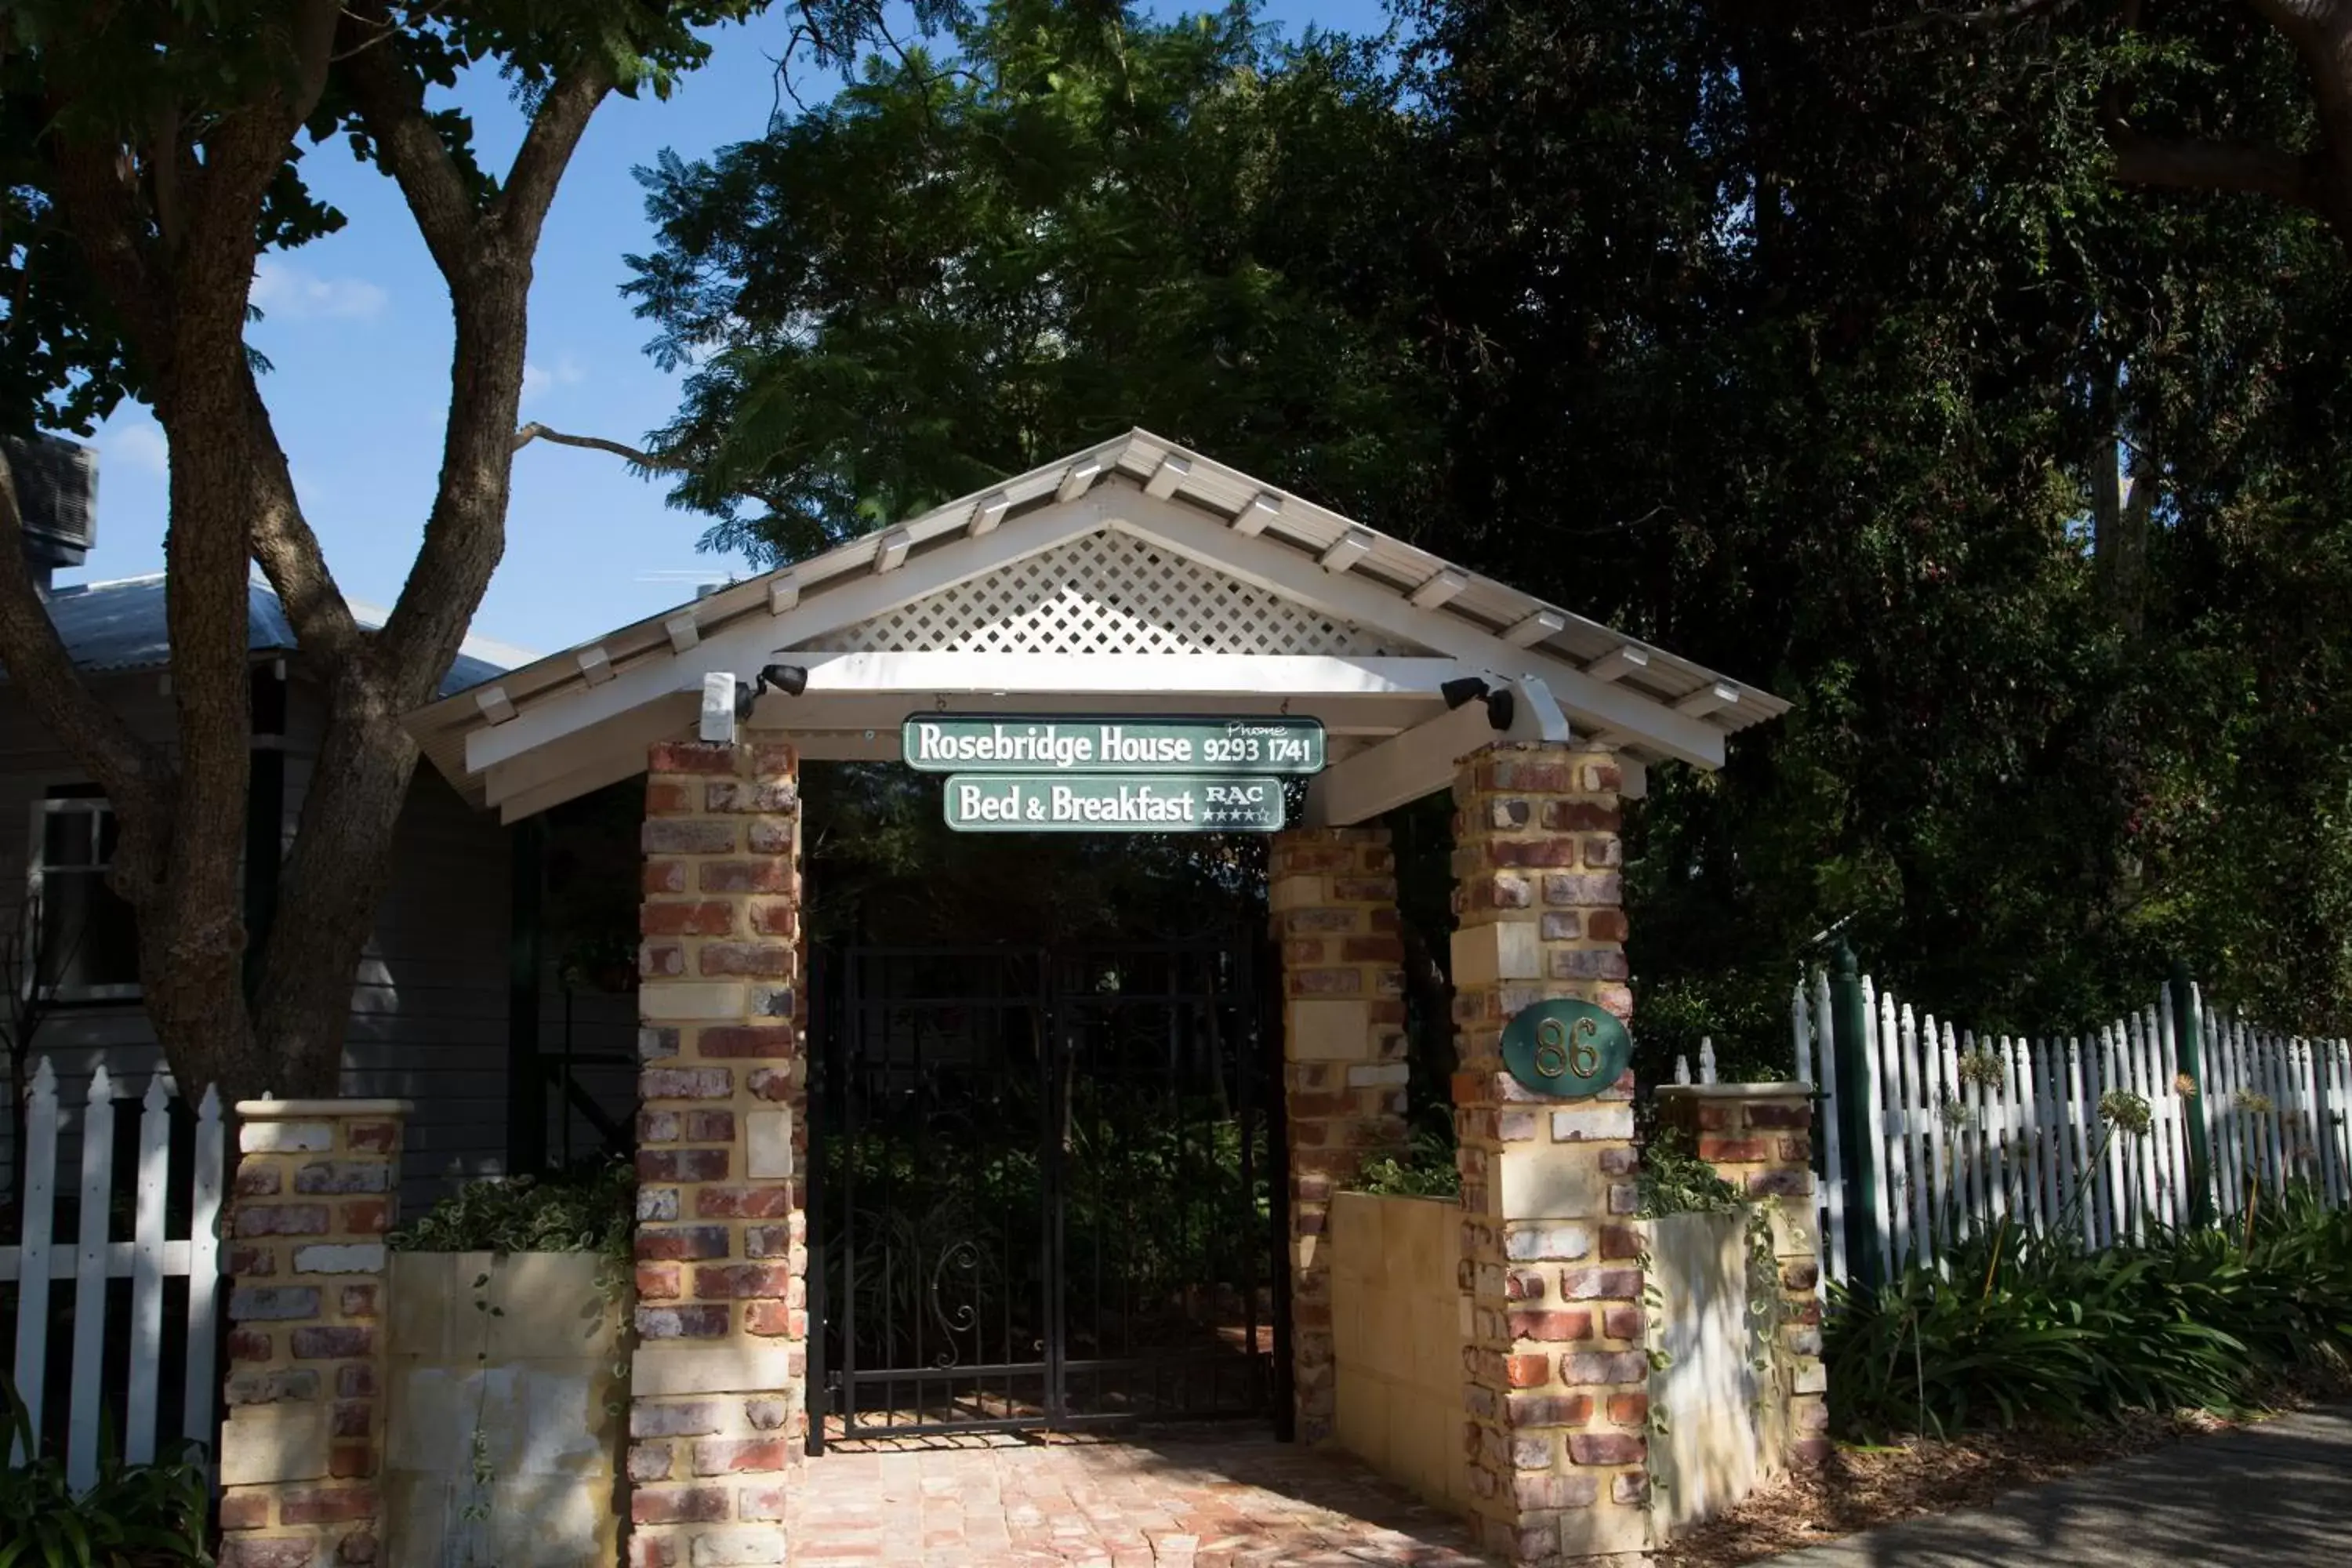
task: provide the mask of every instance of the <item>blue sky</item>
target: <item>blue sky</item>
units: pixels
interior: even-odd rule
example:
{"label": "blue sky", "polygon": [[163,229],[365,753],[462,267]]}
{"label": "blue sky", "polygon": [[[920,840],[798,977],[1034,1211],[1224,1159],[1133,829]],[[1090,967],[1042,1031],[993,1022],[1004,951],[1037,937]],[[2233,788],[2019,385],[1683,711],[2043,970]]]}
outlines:
{"label": "blue sky", "polygon": [[[332,142],[307,153],[306,177],[351,219],[345,230],[260,266],[253,299],[267,315],[251,337],[276,367],[262,385],[309,517],[347,596],[383,606],[394,599],[416,548],[437,468],[450,342],[446,294],[392,184]],[[667,146],[690,158],[761,133],[777,91],[772,58],[782,48],[788,23],[780,13],[716,35],[715,58],[667,102],[611,99],[593,120],[551,211],[538,259],[522,416],[557,428],[635,441],[672,413],[677,385],[641,353],[649,332],[620,296],[625,254],[651,247],[640,192],[630,173]],[[692,596],[696,582],[741,569],[741,563],[695,550],[705,520],[665,507],[660,485],[634,480],[617,458],[537,443],[517,456],[506,554],[474,624],[478,634],[540,652],[552,651]],[[146,409],[126,406],[100,427],[100,537],[86,569],[63,580],[100,581],[161,570],[165,510],[164,440]],[[1374,30],[1385,25],[1379,0],[1270,0],[1264,16],[1288,29]],[[464,91],[486,150],[502,166],[520,126],[494,78]],[[814,103],[831,89],[826,74],[796,71],[802,97]]]}

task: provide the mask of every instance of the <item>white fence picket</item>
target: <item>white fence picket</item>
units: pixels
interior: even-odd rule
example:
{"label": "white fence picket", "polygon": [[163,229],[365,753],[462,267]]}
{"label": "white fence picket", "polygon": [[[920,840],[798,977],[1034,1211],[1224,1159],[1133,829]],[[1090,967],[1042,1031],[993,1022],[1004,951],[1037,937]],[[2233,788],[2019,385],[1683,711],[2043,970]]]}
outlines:
{"label": "white fence picket", "polygon": [[1901,1267],[1900,1238],[1892,1217],[1901,1210],[1894,1201],[1884,1087],[1882,1038],[1892,1031],[1883,1029],[1872,979],[1864,975],[1861,981],[1864,1028],[1864,1058],[1867,1070],[1862,1075],[1867,1089],[1866,1118],[1870,1143],[1869,1157],[1881,1175],[1874,1185],[1874,1213],[1864,1218],[1875,1226],[1875,1235],[1882,1239],[1882,1254],[1890,1268]]}
{"label": "white fence picket", "polygon": [[208,1087],[199,1108],[194,1151],[191,1225],[187,1268],[191,1287],[185,1380],[184,1436],[210,1449],[215,1446],[213,1409],[215,1392],[217,1283],[221,1274],[219,1234],[225,1168],[226,1132],[217,1087]]}
{"label": "white fence picket", "polygon": [[[76,1239],[58,1241],[54,1227],[60,1111],[54,1067],[46,1058],[36,1062],[26,1110],[24,1215],[19,1243],[0,1248],[0,1280],[18,1283],[18,1305],[12,1379],[38,1434],[42,1432],[53,1282],[68,1274],[75,1281],[70,1384],[57,1395],[65,1398],[67,1479],[79,1490],[96,1480],[107,1414],[101,1408],[105,1347],[119,1341],[127,1347],[130,1375],[118,1430],[123,1457],[133,1463],[152,1459],[156,1452],[160,1382],[164,1348],[163,1283],[166,1278],[187,1277],[189,1299],[183,1426],[184,1436],[210,1448],[215,1444],[216,1300],[222,1257],[217,1232],[222,1203],[226,1147],[218,1094],[208,1089],[196,1120],[190,1191],[191,1233],[183,1240],[169,1235],[172,1093],[163,1074],[152,1078],[140,1104],[131,1241],[110,1239],[116,1081],[102,1066],[92,1077],[79,1124],[80,1177]],[[129,1318],[110,1322],[106,1307],[110,1279],[131,1281]],[[7,1460],[19,1466],[31,1458],[13,1444]]]}
{"label": "white fence picket", "polygon": [[111,1079],[101,1064],[90,1080],[81,1134],[81,1176],[71,1373],[74,1400],[71,1407],[67,1454],[68,1482],[79,1492],[96,1480],[101,1407],[94,1394],[100,1387],[105,1333],[105,1310],[114,1113]]}
{"label": "white fence picket", "polygon": [[[2045,1236],[2062,1223],[2088,1248],[2141,1242],[2191,1222],[2196,1212],[2192,1118],[2203,1118],[2213,1211],[2226,1222],[2260,1209],[2292,1184],[2319,1194],[2330,1206],[2352,1206],[2352,1039],[2295,1037],[2261,1027],[2237,1012],[2208,1007],[2192,984],[2186,1014],[2177,1014],[2168,987],[2149,1005],[2082,1034],[2053,1037],[1979,1034],[1916,1009],[1861,976],[1864,1029],[1853,1084],[1865,1094],[1860,1121],[1877,1175],[1874,1212],[1849,1213],[1843,1183],[1856,1152],[1842,1146],[1840,1042],[1829,975],[1818,970],[1790,995],[1791,1037],[1799,1080],[1816,1085],[1823,1101],[1819,1215],[1827,1278],[1849,1279],[1858,1237],[1874,1230],[1887,1268],[1943,1265],[1962,1242],[2010,1226]],[[2107,1117],[2121,1094],[2146,1103],[2150,1123],[2138,1133]],[[2186,1019],[2201,1025],[2202,1060],[2189,1062]],[[2200,1092],[2182,1092],[2193,1071]]]}
{"label": "white fence picket", "polygon": [[[134,1367],[158,1367],[162,1355],[162,1254],[165,1225],[165,1186],[169,1152],[168,1095],[162,1072],[151,1076],[140,1119],[134,1221],[134,1272],[130,1329],[131,1364]],[[122,1454],[130,1463],[148,1462],[154,1458],[158,1378],[132,1376],[128,1392]]]}
{"label": "white fence picket", "polygon": [[[44,1406],[47,1311],[36,1309],[46,1305],[49,1292],[58,1107],[55,1074],[48,1059],[37,1061],[28,1096],[23,1215],[19,1247],[0,1249],[0,1260],[10,1251],[20,1252],[18,1309],[14,1359],[14,1383],[35,1431],[38,1433]],[[12,1446],[11,1467],[26,1464],[34,1457],[23,1451],[21,1440]]]}

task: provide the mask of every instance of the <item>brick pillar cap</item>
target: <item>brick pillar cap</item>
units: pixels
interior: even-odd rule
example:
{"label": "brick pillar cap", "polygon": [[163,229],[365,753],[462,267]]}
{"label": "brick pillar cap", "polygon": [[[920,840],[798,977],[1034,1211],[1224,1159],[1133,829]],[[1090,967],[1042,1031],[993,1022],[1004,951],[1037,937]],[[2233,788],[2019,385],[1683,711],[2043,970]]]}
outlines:
{"label": "brick pillar cap", "polygon": [[1817,1098],[1820,1092],[1816,1085],[1801,1081],[1790,1080],[1766,1083],[1662,1084],[1654,1086],[1654,1092],[1661,1098],[1684,1097],[1704,1100],[1734,1100],[1778,1098]]}
{"label": "brick pillar cap", "polygon": [[391,1117],[409,1115],[415,1109],[413,1101],[398,1099],[332,1099],[281,1100],[268,1098],[236,1102],[234,1111],[241,1121],[310,1120],[338,1116]]}

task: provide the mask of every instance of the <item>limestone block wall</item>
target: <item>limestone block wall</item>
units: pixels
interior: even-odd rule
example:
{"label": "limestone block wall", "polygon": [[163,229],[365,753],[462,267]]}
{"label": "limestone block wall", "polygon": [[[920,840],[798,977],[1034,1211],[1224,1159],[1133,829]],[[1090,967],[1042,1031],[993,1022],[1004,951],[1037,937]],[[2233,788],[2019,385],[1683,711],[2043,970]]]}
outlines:
{"label": "limestone block wall", "polygon": [[387,1424],[383,1471],[384,1568],[609,1568],[618,1558],[622,1501],[618,1485],[627,1405],[626,1356],[619,1331],[625,1302],[604,1278],[611,1266],[593,1254],[404,1253],[390,1258],[385,1317]]}
{"label": "limestone block wall", "polygon": [[260,1100],[237,1103],[239,1153],[225,1228],[229,1248],[226,1413],[219,1450],[221,1568],[368,1568],[378,1552],[385,1235],[394,1221],[405,1100]]}
{"label": "limestone block wall", "polygon": [[1339,1445],[1432,1503],[1466,1515],[1470,1512],[1469,1466],[1460,1439],[1458,1420],[1467,1303],[1459,1288],[1460,1222],[1454,1201],[1340,1192],[1332,1199],[1328,1230],[1336,1401],[1335,1435]]}
{"label": "limestone block wall", "polygon": [[1650,1435],[1654,1535],[1661,1542],[1740,1502],[1761,1480],[1786,1468],[1788,1410],[1777,1391],[1778,1364],[1758,1369],[1757,1361],[1770,1357],[1773,1324],[1754,1321],[1748,1309],[1756,1286],[1747,1216],[1737,1213],[1685,1213],[1651,1219],[1644,1224],[1649,1278],[1654,1289],[1653,1345],[1665,1354],[1651,1373],[1650,1404],[1666,1417]]}
{"label": "limestone block wall", "polygon": [[1402,961],[1392,848],[1385,828],[1295,829],[1276,835],[1271,849],[1270,916],[1283,966],[1286,1132],[1288,1142],[1293,1387],[1298,1442],[1313,1444],[1328,1437],[1335,1411],[1330,1279],[1324,1245],[1332,1198],[1368,1158],[1403,1150],[1407,1067]]}
{"label": "limestone block wall", "polygon": [[802,1468],[806,1434],[805,1023],[796,753],[779,735],[751,731],[735,746],[668,742],[650,747],[643,842],[638,1185],[629,1450],[631,1568],[706,1568],[783,1562],[788,1474]]}
{"label": "limestone block wall", "polygon": [[1462,1186],[1463,1257],[1471,1316],[1463,1376],[1464,1440],[1484,1545],[1515,1565],[1639,1556],[1649,1550],[1647,1326],[1637,1231],[1633,1072],[1591,1100],[1557,1101],[1521,1086],[1504,1067],[1501,1037],[1511,1017],[1542,1000],[1575,997],[1630,1016],[1620,872],[1620,768],[1607,750],[1547,742],[1491,745],[1463,761],[1455,780],[1454,1009],[1459,1068],[1453,1085]]}
{"label": "limestone block wall", "polygon": [[1677,1130],[1692,1141],[1699,1156],[1746,1194],[1767,1205],[1780,1298],[1774,1394],[1784,1408],[1790,1464],[1818,1465],[1831,1453],[1821,1321],[1820,1254],[1810,1135],[1816,1111],[1812,1087],[1793,1081],[1778,1083],[1662,1086],[1657,1092],[1660,1126]]}

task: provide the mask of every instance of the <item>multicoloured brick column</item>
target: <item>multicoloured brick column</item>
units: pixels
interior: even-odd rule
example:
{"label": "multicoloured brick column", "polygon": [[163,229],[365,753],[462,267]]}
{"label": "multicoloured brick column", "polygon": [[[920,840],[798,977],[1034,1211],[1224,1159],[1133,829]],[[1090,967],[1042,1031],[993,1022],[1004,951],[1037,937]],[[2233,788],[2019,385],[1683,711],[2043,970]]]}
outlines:
{"label": "multicoloured brick column", "polygon": [[261,1100],[237,1103],[239,1154],[226,1229],[230,1240],[227,1413],[220,1445],[222,1568],[360,1568],[375,1561],[381,1521],[376,1478],[383,1454],[383,1346],[378,1328],[386,1271],[385,1235],[394,1219],[404,1101],[386,1100]]}
{"label": "multicoloured brick column", "polygon": [[1646,1461],[1648,1364],[1636,1208],[1632,1072],[1591,1100],[1550,1100],[1521,1087],[1506,1070],[1499,1047],[1505,1024],[1526,1006],[1552,998],[1580,998],[1630,1016],[1620,874],[1620,769],[1608,752],[1562,742],[1492,745],[1465,760],[1455,780],[1456,931],[1452,953],[1459,1071],[1453,1085],[1463,1183],[1465,1277],[1472,1305],[1465,1392],[1471,1489],[1487,1549],[1519,1565],[1643,1557],[1650,1547]]}
{"label": "multicoloured brick column", "polygon": [[648,753],[641,962],[636,1347],[632,1362],[631,1568],[699,1568],[783,1562],[786,1474],[801,1465],[807,1430],[804,1175],[803,956],[799,922],[799,803],[794,750],[779,738],[751,733],[739,744],[658,743]]}
{"label": "multicoloured brick column", "polygon": [[1776,1083],[1661,1086],[1657,1091],[1660,1126],[1682,1131],[1717,1173],[1753,1198],[1769,1202],[1781,1310],[1774,1377],[1790,1465],[1816,1466],[1830,1457],[1825,1368],[1822,1356],[1820,1258],[1811,1132],[1815,1113],[1815,1091],[1811,1085],[1791,1081]]}
{"label": "multicoloured brick column", "polygon": [[1286,1117],[1288,1140],[1292,1347],[1297,1441],[1318,1444],[1329,1436],[1337,1411],[1329,1264],[1323,1251],[1332,1191],[1351,1180],[1365,1159],[1403,1151],[1407,1069],[1402,960],[1392,850],[1386,829],[1355,827],[1287,830],[1274,836],[1268,903],[1283,964]]}

